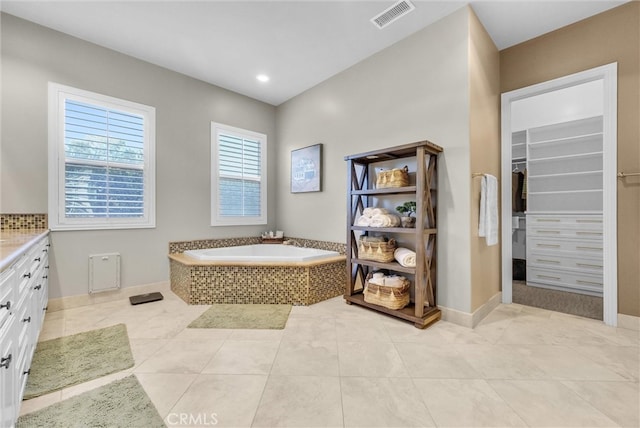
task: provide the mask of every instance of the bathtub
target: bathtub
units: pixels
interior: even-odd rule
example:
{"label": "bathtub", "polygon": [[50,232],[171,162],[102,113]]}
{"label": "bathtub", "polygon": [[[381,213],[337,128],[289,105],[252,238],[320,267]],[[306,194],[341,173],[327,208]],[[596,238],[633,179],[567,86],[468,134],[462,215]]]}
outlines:
{"label": "bathtub", "polygon": [[250,245],[228,246],[169,253],[171,290],[188,304],[279,304],[310,305],[343,294],[347,281],[346,255],[335,251],[330,251],[313,248],[304,248],[279,244],[254,244]]}
{"label": "bathtub", "polygon": [[339,256],[339,252],[308,248],[303,248],[289,245],[275,244],[258,244],[254,245],[248,245],[207,249],[191,250],[185,251],[184,255],[200,261],[237,262],[251,263],[252,261],[257,262],[270,262],[274,263],[293,262],[307,262],[321,260]]}

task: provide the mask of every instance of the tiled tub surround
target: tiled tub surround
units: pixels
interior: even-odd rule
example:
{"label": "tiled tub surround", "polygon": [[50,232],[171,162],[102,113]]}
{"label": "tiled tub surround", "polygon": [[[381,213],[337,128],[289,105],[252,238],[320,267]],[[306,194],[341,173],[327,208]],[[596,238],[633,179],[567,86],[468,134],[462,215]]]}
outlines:
{"label": "tiled tub surround", "polygon": [[189,304],[239,303],[252,304],[279,304],[310,305],[342,294],[346,279],[345,244],[290,238],[302,246],[340,252],[339,256],[311,262],[256,263],[246,262],[213,262],[193,260],[180,252],[191,249],[217,248],[260,243],[260,238],[234,238],[224,239],[169,243],[171,290]]}

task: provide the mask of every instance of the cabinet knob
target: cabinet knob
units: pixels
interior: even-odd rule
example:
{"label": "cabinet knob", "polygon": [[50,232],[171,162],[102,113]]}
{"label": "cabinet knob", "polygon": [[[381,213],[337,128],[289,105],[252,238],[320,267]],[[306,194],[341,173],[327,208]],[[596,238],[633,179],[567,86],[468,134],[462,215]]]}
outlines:
{"label": "cabinet knob", "polygon": [[22,320],[24,322],[31,322],[31,318],[29,315],[29,317]]}
{"label": "cabinet knob", "polygon": [[29,375],[30,373],[30,369],[29,369],[25,371],[23,371],[23,375]]}
{"label": "cabinet knob", "polygon": [[12,358],[12,354],[10,354],[6,357],[4,357],[0,358],[0,367],[5,367],[3,368],[8,369],[10,365]]}
{"label": "cabinet knob", "polygon": [[24,273],[23,278],[31,278],[31,274],[30,272],[25,274]]}
{"label": "cabinet knob", "polygon": [[34,259],[34,261],[38,261],[38,262],[42,260],[40,259],[42,258],[38,257]]}
{"label": "cabinet knob", "polygon": [[49,277],[46,275],[45,275],[41,278],[46,279]]}
{"label": "cabinet knob", "polygon": [[38,290],[42,288],[42,286],[43,285],[39,284],[33,288],[35,289],[33,290]]}
{"label": "cabinet knob", "polygon": [[47,253],[48,251],[48,249],[46,248],[42,250],[42,252]]}
{"label": "cabinet knob", "polygon": [[8,310],[10,310],[11,305],[11,301],[8,301],[4,304],[2,304],[0,305],[0,309],[5,308]]}

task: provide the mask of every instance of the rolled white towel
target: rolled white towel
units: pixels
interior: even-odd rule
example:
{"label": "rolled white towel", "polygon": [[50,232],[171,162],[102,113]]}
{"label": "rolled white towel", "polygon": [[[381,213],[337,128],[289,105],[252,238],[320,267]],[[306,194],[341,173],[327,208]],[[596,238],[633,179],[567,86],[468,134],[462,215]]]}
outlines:
{"label": "rolled white towel", "polygon": [[393,275],[394,276],[388,276],[384,278],[384,285],[388,287],[400,288],[404,285],[405,281],[405,277]]}
{"label": "rolled white towel", "polygon": [[361,215],[356,221],[355,225],[358,226],[362,226],[366,227],[371,226],[371,221],[372,219],[364,215]]}
{"label": "rolled white towel", "polygon": [[394,257],[399,264],[405,267],[416,267],[416,253],[413,251],[402,247],[398,247],[394,252]]}
{"label": "rolled white towel", "polygon": [[368,207],[363,210],[362,215],[369,218],[373,217],[373,214],[374,208]]}
{"label": "rolled white towel", "polygon": [[372,217],[378,215],[390,214],[389,213],[389,211],[387,209],[383,208],[373,208],[372,211]]}
{"label": "rolled white towel", "polygon": [[375,273],[372,278],[368,278],[368,283],[383,286],[398,288],[400,288],[404,286],[406,278],[402,276],[392,275],[386,276],[381,273]]}
{"label": "rolled white towel", "polygon": [[367,281],[371,284],[373,284],[383,286],[384,284],[384,278],[372,278]]}
{"label": "rolled white towel", "polygon": [[400,225],[400,218],[393,214],[379,214],[381,215],[376,215],[369,220],[371,220],[370,227],[394,227]]}

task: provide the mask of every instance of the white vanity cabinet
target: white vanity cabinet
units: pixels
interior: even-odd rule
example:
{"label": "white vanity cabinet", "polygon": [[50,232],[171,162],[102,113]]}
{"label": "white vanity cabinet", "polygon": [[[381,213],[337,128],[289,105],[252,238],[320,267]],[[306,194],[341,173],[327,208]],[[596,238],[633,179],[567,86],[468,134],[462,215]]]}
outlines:
{"label": "white vanity cabinet", "polygon": [[48,273],[49,269],[48,258],[49,246],[48,237],[46,236],[24,250],[15,259],[13,263],[0,273],[0,418],[0,427],[12,427],[17,419],[33,355],[44,318],[48,297]]}
{"label": "white vanity cabinet", "polygon": [[15,271],[8,269],[0,273],[0,426],[4,427],[11,426],[14,422],[17,415],[18,401],[15,393],[16,389],[15,384],[15,362],[17,358],[15,338],[13,326],[15,317],[12,312],[15,308]]}

